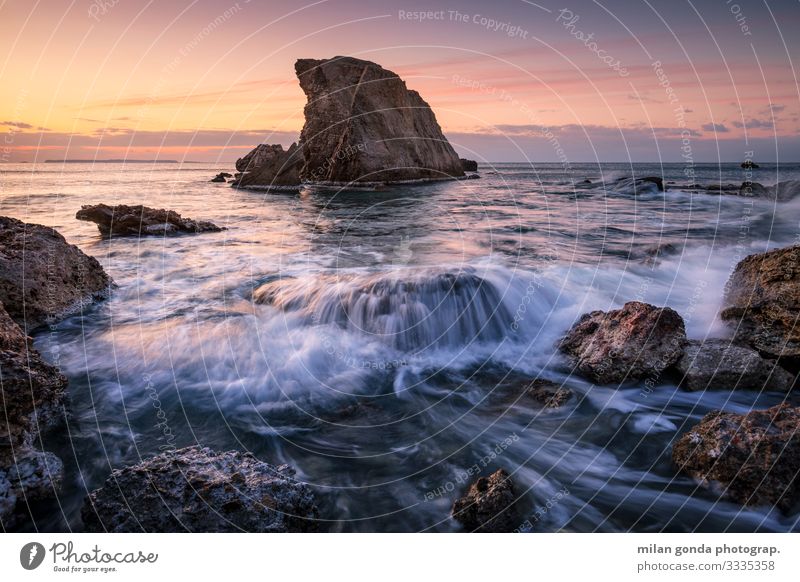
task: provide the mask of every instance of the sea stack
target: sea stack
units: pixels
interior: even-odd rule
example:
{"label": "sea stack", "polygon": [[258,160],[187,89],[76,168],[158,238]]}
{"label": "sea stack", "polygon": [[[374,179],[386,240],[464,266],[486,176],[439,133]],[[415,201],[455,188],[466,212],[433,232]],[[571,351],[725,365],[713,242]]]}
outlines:
{"label": "sea stack", "polygon": [[416,91],[410,90],[399,76],[375,63],[350,57],[340,56],[325,60],[299,59],[294,68],[308,101],[304,109],[305,121],[296,153],[294,146],[287,151],[276,145],[260,145],[237,163],[237,169],[245,174],[235,183],[241,187],[286,189],[294,184],[305,183],[331,185],[393,183],[460,178],[464,176],[463,164],[443,133],[431,108]]}

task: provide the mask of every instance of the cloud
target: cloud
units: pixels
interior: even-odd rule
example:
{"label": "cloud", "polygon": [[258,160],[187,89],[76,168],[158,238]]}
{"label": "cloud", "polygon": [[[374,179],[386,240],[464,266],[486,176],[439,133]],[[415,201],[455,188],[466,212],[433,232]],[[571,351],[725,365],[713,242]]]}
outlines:
{"label": "cloud", "polygon": [[730,131],[724,124],[708,123],[701,126],[702,130],[707,132],[722,133],[726,133]]}
{"label": "cloud", "polygon": [[772,129],[774,126],[773,121],[769,119],[764,119],[753,118],[743,121],[745,122],[735,121],[731,124],[738,128],[755,129]]}
{"label": "cloud", "polygon": [[40,131],[48,131],[48,129],[44,127],[38,126],[34,126],[28,123],[11,121],[0,121],[0,125],[8,127],[12,127],[18,130],[22,130],[27,129],[27,130],[34,129]]}

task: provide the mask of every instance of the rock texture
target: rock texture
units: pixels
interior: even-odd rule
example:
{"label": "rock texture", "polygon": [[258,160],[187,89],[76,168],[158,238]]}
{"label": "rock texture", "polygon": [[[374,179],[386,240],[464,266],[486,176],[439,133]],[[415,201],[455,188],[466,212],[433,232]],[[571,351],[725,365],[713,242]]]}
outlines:
{"label": "rock texture", "polygon": [[640,379],[645,377],[656,378],[665,370],[677,362],[687,341],[683,320],[675,311],[669,308],[660,308],[641,302],[634,301],[625,304],[622,309],[607,312],[597,311],[584,315],[559,344],[560,349],[570,357],[575,368],[582,374],[599,384],[607,384]]}
{"label": "rock texture", "polygon": [[609,185],[612,189],[621,193],[631,194],[635,195],[665,191],[663,180],[661,177],[646,177],[640,178],[624,177],[618,179]]}
{"label": "rock texture", "polygon": [[732,326],[737,342],[749,344],[763,354],[795,363],[800,362],[800,245],[747,256],[737,265],[726,286],[726,307],[721,313],[721,318]]}
{"label": "rock texture", "polygon": [[0,299],[9,315],[25,329],[31,330],[47,321],[65,314],[94,299],[105,295],[112,282],[96,259],[85,254],[75,246],[70,244],[54,229],[39,225],[25,223],[12,218],[0,217]]}
{"label": "rock texture", "polygon": [[478,172],[478,165],[477,161],[461,158],[460,161],[464,172]]}
{"label": "rock texture", "polygon": [[704,485],[719,489],[732,500],[745,505],[763,505],[776,506],[788,512],[798,500],[800,464],[800,408],[782,404],[766,410],[754,411],[744,415],[715,411],[706,415],[701,422],[680,438],[673,448],[672,458],[680,470],[700,481]]}
{"label": "rock texture", "polygon": [[779,366],[776,361],[762,358],[758,352],[745,346],[732,345],[729,340],[711,339],[703,342],[690,341],[675,368],[681,378],[681,386],[691,391],[699,391],[707,389],[732,389],[766,391],[770,390],[787,391],[791,389],[795,379],[793,375]]}
{"label": "rock texture", "polygon": [[300,178],[308,181],[341,183],[364,182],[387,182],[452,178],[464,176],[461,161],[443,134],[432,110],[416,91],[409,90],[399,76],[375,63],[350,57],[339,56],[327,60],[299,59],[294,68],[308,101],[304,110],[305,122],[300,139],[304,162]]}
{"label": "rock texture", "polygon": [[280,144],[273,145],[261,144],[236,162],[236,170],[242,174],[237,176],[233,183],[236,187],[254,187],[279,190],[286,189],[298,189],[300,185],[300,171],[304,163],[301,150],[296,144],[292,144],[286,152]]}
{"label": "rock texture", "polygon": [[77,219],[96,223],[102,235],[107,237],[116,236],[170,235],[184,233],[218,232],[224,229],[208,221],[197,221],[182,217],[175,211],[151,208],[140,205],[129,206],[125,205],[110,206],[105,204],[83,205],[76,215]]}
{"label": "rock texture", "polygon": [[61,418],[60,406],[64,398],[67,381],[57,368],[45,362],[18,325],[13,321],[0,303],[0,495],[0,520],[5,528],[11,527],[19,504],[53,495],[59,488],[63,474],[63,467],[56,455],[35,450],[32,446],[42,431],[56,425]]}
{"label": "rock texture", "polygon": [[529,383],[526,390],[528,395],[532,397],[537,402],[548,408],[558,408],[564,405],[572,398],[573,394],[571,390],[553,382],[541,379],[536,379]]}
{"label": "rock texture", "polygon": [[197,446],[164,453],[134,466],[114,471],[102,488],[92,492],[81,511],[87,531],[132,532],[298,532],[314,530],[318,513],[314,498],[308,486],[295,480],[293,470],[287,465],[276,467],[258,460],[252,454],[231,451],[219,453]]}
{"label": "rock texture", "polygon": [[465,529],[471,532],[512,532],[519,524],[519,518],[515,506],[516,499],[512,482],[509,476],[504,470],[500,469],[488,477],[481,477],[471,484],[465,496],[456,500],[452,508],[452,516],[463,525]]}

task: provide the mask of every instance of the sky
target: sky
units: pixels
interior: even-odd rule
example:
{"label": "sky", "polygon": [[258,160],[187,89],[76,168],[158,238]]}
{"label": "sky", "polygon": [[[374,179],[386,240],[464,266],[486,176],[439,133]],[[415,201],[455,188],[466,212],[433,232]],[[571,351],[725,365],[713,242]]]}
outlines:
{"label": "sky", "polygon": [[800,4],[795,0],[772,1],[738,0],[539,0],[450,1],[258,0],[85,0],[11,0],[0,3],[0,129],[3,133],[2,162],[112,158],[197,160],[230,163],[259,143],[293,143],[302,129],[305,98],[294,75],[294,60],[348,55],[371,60],[397,73],[431,105],[448,139],[462,156],[483,161],[662,161],[667,162],[800,161],[800,86],[794,64],[800,64]]}

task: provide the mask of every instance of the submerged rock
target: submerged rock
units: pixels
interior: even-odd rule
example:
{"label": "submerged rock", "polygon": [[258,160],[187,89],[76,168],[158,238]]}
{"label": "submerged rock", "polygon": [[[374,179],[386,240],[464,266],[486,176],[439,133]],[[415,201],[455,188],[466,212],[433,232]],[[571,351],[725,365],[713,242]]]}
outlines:
{"label": "submerged rock", "polygon": [[719,411],[710,412],[698,424],[680,438],[673,448],[672,458],[681,471],[698,480],[702,485],[720,489],[729,498],[744,505],[765,505],[776,506],[788,512],[798,500],[799,484],[797,477],[800,472],[800,408],[782,404],[765,410],[753,411],[743,415]]}
{"label": "submerged rock", "polygon": [[558,408],[564,405],[573,397],[573,391],[556,383],[541,379],[536,379],[528,384],[526,391],[535,401],[547,408]]}
{"label": "submerged rock", "polygon": [[648,193],[661,192],[665,191],[663,180],[661,177],[651,177],[640,178],[624,177],[618,179],[611,183],[613,190],[623,193],[636,195]]}
{"label": "submerged rock", "polygon": [[747,256],[737,265],[726,286],[725,308],[719,316],[733,327],[736,341],[750,345],[763,354],[795,363],[800,361],[800,257],[800,245]]}
{"label": "submerged rock", "polygon": [[237,160],[236,167],[239,173],[233,183],[236,187],[272,189],[278,190],[289,189],[299,189],[300,183],[300,170],[303,165],[302,153],[296,144],[292,144],[286,152],[280,144],[271,145],[261,144],[242,158]]}
{"label": "submerged rock", "polygon": [[746,169],[758,169],[760,166],[756,163],[751,160],[747,160],[741,164],[741,168]]}
{"label": "submerged rock", "polygon": [[510,477],[502,468],[488,477],[481,477],[471,484],[465,495],[454,502],[452,509],[452,517],[462,524],[467,531],[474,532],[512,532],[519,523],[518,511],[515,505],[516,498]]}
{"label": "submerged rock", "polygon": [[777,391],[788,391],[794,383],[794,376],[779,366],[775,360],[764,359],[754,350],[744,346],[732,345],[729,340],[717,339],[710,339],[703,342],[690,341],[675,368],[681,377],[680,386],[691,391],[699,391],[707,389]]}
{"label": "submerged rock", "polygon": [[461,158],[460,160],[462,168],[464,172],[478,172],[478,165],[477,161]]}
{"label": "submerged rock", "polygon": [[28,224],[12,218],[0,217],[0,299],[9,315],[25,330],[32,330],[48,321],[75,310],[94,299],[105,295],[112,281],[95,258],[85,255],[78,247],[70,244],[54,229],[34,224]]}
{"label": "submerged rock", "polygon": [[183,233],[218,232],[224,229],[208,221],[197,221],[182,217],[177,212],[163,209],[155,209],[140,205],[129,206],[125,205],[110,206],[105,204],[85,205],[76,214],[77,219],[96,223],[102,235],[107,237],[118,236],[169,235]]}
{"label": "submerged rock", "polygon": [[239,532],[302,532],[315,530],[318,513],[313,494],[307,485],[294,479],[294,472],[287,464],[276,467],[256,459],[252,454],[232,451],[220,453],[198,446],[164,453],[133,466],[115,470],[102,487],[90,494],[83,506],[82,517],[87,530],[91,532]]}
{"label": "submerged rock", "polygon": [[231,178],[232,174],[225,172],[219,172],[214,178],[209,181],[213,182],[217,182],[222,183],[226,182],[226,178]]}
{"label": "submerged rock", "polygon": [[398,182],[414,180],[431,180],[462,177],[464,173],[460,159],[443,134],[432,110],[416,91],[409,90],[399,76],[375,63],[350,57],[338,56],[327,60],[301,59],[294,65],[300,84],[308,100],[304,110],[305,121],[300,140],[304,161],[300,177],[305,181],[329,183],[374,182]]}
{"label": "submerged rock", "polygon": [[607,312],[596,311],[583,315],[562,340],[559,345],[560,350],[569,356],[575,368],[582,374],[599,384],[607,384],[640,379],[645,377],[656,378],[678,361],[687,342],[683,320],[675,311],[667,307],[661,308],[634,300],[625,304],[622,309]]}
{"label": "submerged rock", "polygon": [[739,196],[748,197],[765,198],[769,197],[769,190],[761,184],[756,182],[744,181],[739,189]]}

